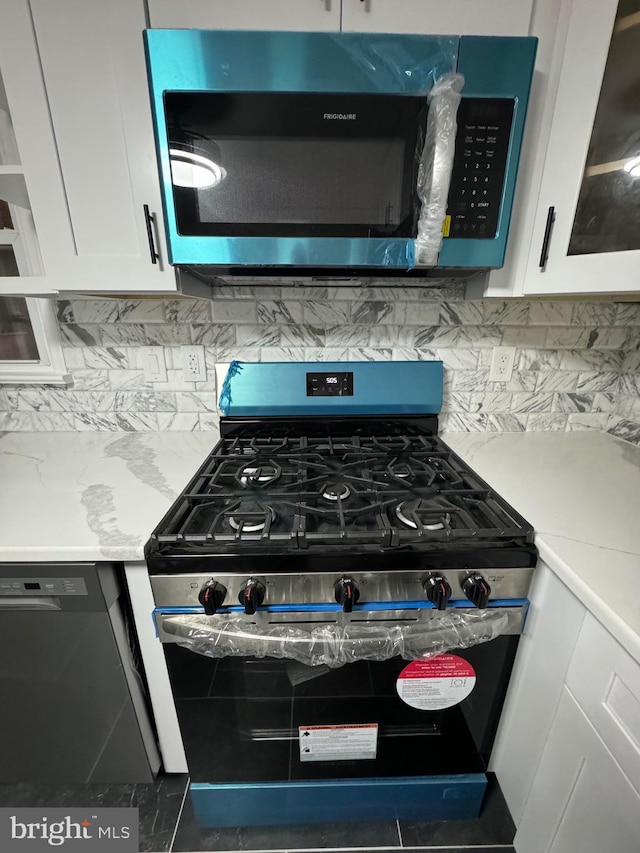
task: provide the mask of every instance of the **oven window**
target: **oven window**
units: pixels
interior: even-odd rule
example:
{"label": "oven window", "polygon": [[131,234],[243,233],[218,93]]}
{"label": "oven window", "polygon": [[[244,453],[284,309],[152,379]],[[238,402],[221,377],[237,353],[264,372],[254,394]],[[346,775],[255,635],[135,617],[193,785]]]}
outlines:
{"label": "oven window", "polygon": [[[444,710],[426,711],[409,707],[397,694],[396,681],[408,662],[398,659],[381,662],[361,661],[336,669],[306,667],[295,662],[270,659],[232,658],[213,660],[174,645],[164,646],[192,782],[241,782],[432,775],[485,772],[517,646],[517,636],[503,636],[483,645],[455,652],[472,664],[477,676],[475,688],[462,702]],[[378,730],[376,758],[318,761],[300,761],[299,726],[342,726],[352,724],[377,724]]]}
{"label": "oven window", "polygon": [[173,191],[178,231],[183,235],[238,236],[415,236],[417,213],[415,194],[417,164],[424,142],[425,98],[381,95],[256,94],[170,93],[165,95]]}

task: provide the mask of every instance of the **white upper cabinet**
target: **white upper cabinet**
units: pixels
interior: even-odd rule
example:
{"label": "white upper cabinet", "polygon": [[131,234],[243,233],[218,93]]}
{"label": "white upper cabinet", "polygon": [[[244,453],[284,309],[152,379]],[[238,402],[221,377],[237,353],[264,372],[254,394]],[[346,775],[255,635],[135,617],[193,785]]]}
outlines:
{"label": "white upper cabinet", "polygon": [[[24,134],[29,146],[46,145],[53,129],[58,168],[50,167],[48,176],[39,176],[38,199],[32,198],[47,282],[55,290],[130,292],[176,290],[175,270],[168,265],[165,241],[142,38],[145,21],[142,3],[129,0],[56,0],[55,4],[47,0],[10,0],[10,6],[30,7],[46,93],[45,105],[29,103],[34,121],[48,119],[48,139],[38,140],[35,135]],[[36,71],[25,57],[23,64],[30,75]]]}
{"label": "white upper cabinet", "polygon": [[336,31],[340,29],[341,0],[148,0],[150,26],[156,28],[241,29],[257,30]]}
{"label": "white upper cabinet", "polygon": [[436,0],[148,0],[150,25],[156,28],[187,28],[328,31],[335,30],[367,32],[502,35],[524,35],[528,33],[533,0],[450,0],[446,4]]}
{"label": "white upper cabinet", "polygon": [[359,31],[430,34],[460,34],[518,36],[528,35],[531,13],[533,4],[532,0],[449,0],[445,3],[440,0],[342,0],[342,30],[347,31]]}
{"label": "white upper cabinet", "polygon": [[640,291],[640,96],[640,0],[573,0],[544,168],[524,281],[524,294],[559,294]]}
{"label": "white upper cabinet", "polygon": [[64,193],[59,174],[56,151],[50,124],[46,97],[28,5],[22,0],[6,0],[2,7],[0,30],[0,295],[48,295],[55,289],[45,276],[36,230],[42,228],[45,236],[48,222],[47,212],[50,199],[56,200],[64,209]]}

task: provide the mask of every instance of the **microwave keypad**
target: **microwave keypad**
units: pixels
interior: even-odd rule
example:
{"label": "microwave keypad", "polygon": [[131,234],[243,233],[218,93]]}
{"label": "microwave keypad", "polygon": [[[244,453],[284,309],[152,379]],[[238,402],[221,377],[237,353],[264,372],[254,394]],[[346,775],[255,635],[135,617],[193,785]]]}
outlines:
{"label": "microwave keypad", "polygon": [[447,215],[451,216],[449,238],[494,239],[497,231],[514,109],[514,99],[463,98],[458,109],[456,145],[448,203]]}

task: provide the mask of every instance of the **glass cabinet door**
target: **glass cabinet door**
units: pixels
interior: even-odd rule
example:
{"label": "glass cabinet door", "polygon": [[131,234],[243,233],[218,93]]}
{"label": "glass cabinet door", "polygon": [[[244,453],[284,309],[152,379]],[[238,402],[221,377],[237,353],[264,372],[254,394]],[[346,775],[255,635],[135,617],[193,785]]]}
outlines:
{"label": "glass cabinet door", "polygon": [[618,8],[592,132],[568,250],[571,255],[640,249],[640,0],[620,0]]}
{"label": "glass cabinet door", "polygon": [[525,294],[640,292],[640,0],[572,0],[565,45],[558,36],[562,59],[552,120],[524,286]]}

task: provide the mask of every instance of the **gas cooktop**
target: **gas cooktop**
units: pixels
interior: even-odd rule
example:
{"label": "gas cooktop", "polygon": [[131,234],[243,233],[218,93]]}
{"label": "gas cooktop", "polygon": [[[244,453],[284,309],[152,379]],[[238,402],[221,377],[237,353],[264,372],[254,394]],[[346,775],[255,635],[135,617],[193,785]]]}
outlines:
{"label": "gas cooktop", "polygon": [[221,439],[178,501],[155,530],[146,548],[151,573],[167,558],[183,556],[298,555],[339,552],[343,554],[415,552],[472,552],[509,547],[533,552],[533,528],[439,439],[409,422],[376,418],[351,424],[334,421],[304,433],[299,425],[285,429],[282,424],[241,425]]}

